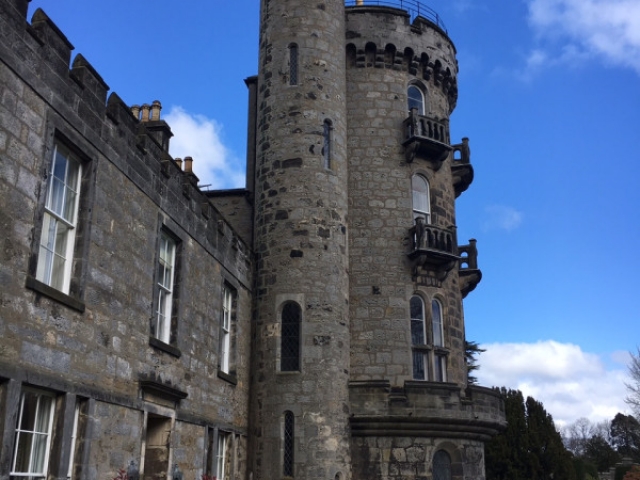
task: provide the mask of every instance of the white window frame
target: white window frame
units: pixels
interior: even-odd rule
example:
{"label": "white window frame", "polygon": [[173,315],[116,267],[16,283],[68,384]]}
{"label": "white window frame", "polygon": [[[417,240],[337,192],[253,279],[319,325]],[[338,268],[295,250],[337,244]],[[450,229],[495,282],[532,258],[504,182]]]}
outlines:
{"label": "white window frame", "polygon": [[[32,479],[43,479],[47,477],[49,457],[51,444],[55,407],[55,397],[52,393],[25,388],[21,393],[19,405],[19,410],[15,433],[15,440],[10,477],[22,477]],[[21,428],[24,421],[25,407],[25,399],[27,395],[35,395],[36,403],[32,430]],[[16,466],[19,456],[21,446],[28,446],[22,443],[23,436],[32,436],[31,441],[28,445],[29,450],[28,455],[28,471],[16,471]],[[37,454],[40,458],[34,457],[34,449],[39,447],[45,449]],[[47,399],[48,405],[42,400]],[[42,416],[48,413],[48,418]],[[40,422],[45,424],[37,426]],[[41,441],[33,441],[37,439]]]}
{"label": "white window frame", "polygon": [[217,447],[216,454],[216,480],[225,480],[225,468],[227,453],[228,441],[229,433],[220,431],[218,433]]}
{"label": "white window frame", "polygon": [[[417,109],[417,113],[420,115],[425,115],[425,96],[423,91],[418,85],[414,84],[410,84],[407,88],[407,107],[410,112],[412,107]],[[418,92],[419,96],[413,95],[412,92]]]}
{"label": "white window frame", "polygon": [[221,328],[220,351],[220,370],[225,373],[229,373],[230,364],[231,338],[231,321],[233,304],[234,292],[229,286],[223,285],[222,311]]}
{"label": "white window frame", "polygon": [[[433,343],[434,347],[440,347],[441,348],[445,346],[444,335],[444,314],[442,302],[437,299],[433,299],[431,303],[431,315]],[[433,365],[433,375],[434,381],[441,382],[447,382],[447,357],[445,354],[434,352]]]}
{"label": "white window frame", "polygon": [[66,294],[69,293],[78,216],[82,170],[81,161],[62,145],[56,142],[49,171],[49,178],[42,227],[36,272],[36,279],[41,282]]}
{"label": "white window frame", "polygon": [[442,303],[437,299],[433,299],[431,303],[432,307],[432,324],[433,342],[434,346],[439,347],[444,347],[444,335],[443,314],[443,310]]}
{"label": "white window frame", "polygon": [[78,432],[78,426],[81,406],[79,402],[76,402],[74,412],[74,416],[72,429],[71,442],[71,448],[69,458],[69,466],[67,476],[68,479],[72,479],[74,467],[76,447]]}
{"label": "white window frame", "polygon": [[[427,352],[418,347],[425,347],[428,341],[427,336],[424,299],[418,295],[413,295],[410,302],[411,331],[412,341],[412,378],[415,380],[428,380],[429,370],[429,361]],[[422,331],[422,343],[416,342],[413,335],[414,327],[419,321]],[[421,314],[422,318],[414,317],[411,305],[415,299],[420,302]],[[423,362],[422,369],[423,374],[422,378],[416,376],[415,364],[418,357]]]}
{"label": "white window frame", "polygon": [[158,276],[156,288],[157,305],[156,320],[155,337],[165,343],[169,344],[171,333],[171,325],[173,302],[175,279],[175,262],[177,246],[177,242],[165,232],[161,230],[160,237],[160,242],[158,256]]}
{"label": "white window frame", "polygon": [[[411,182],[412,184],[412,194],[413,216],[414,220],[419,217],[423,217],[425,220],[425,224],[431,224],[430,197],[430,188],[429,181],[422,175],[417,174],[412,176]],[[415,188],[418,186],[416,182],[423,182],[423,184],[426,188],[426,193]]]}

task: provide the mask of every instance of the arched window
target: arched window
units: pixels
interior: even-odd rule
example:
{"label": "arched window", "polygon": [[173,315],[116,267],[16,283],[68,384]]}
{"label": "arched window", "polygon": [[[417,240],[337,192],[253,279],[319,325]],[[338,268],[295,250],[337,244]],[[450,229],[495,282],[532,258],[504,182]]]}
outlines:
{"label": "arched window", "polygon": [[288,477],[294,477],[294,471],[294,414],[290,411],[285,411],[284,416],[283,443],[283,476]]}
{"label": "arched window", "polygon": [[332,167],[332,158],[331,154],[332,146],[332,123],[330,120],[326,119],[323,124],[323,143],[322,152],[324,164],[324,168],[331,169]]}
{"label": "arched window", "polygon": [[424,302],[420,296],[414,295],[410,301],[411,331],[413,354],[413,380],[427,380],[428,368],[427,369],[428,362],[427,351],[423,349],[427,342],[425,323],[425,313]]}
{"label": "arched window", "polygon": [[447,452],[443,450],[438,450],[435,454],[433,460],[433,480],[451,480],[451,458]]}
{"label": "arched window", "polygon": [[412,108],[416,108],[419,115],[425,115],[424,103],[424,95],[421,89],[418,86],[411,84],[407,90],[408,109],[410,112]]}
{"label": "arched window", "polygon": [[424,217],[426,225],[431,223],[430,210],[430,201],[429,184],[427,180],[420,175],[414,175],[412,179],[413,205],[414,219],[418,217]]}
{"label": "arched window", "polygon": [[298,85],[298,48],[297,44],[290,44],[289,47],[289,85]]}
{"label": "arched window", "polygon": [[280,371],[300,371],[300,339],[301,307],[296,303],[290,302],[285,304],[282,310],[281,321],[281,360]]}

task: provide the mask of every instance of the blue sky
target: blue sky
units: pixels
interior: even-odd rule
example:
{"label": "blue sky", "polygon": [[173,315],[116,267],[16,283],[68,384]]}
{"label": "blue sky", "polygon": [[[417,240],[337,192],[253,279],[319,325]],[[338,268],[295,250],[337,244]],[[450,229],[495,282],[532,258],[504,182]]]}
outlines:
{"label": "blue sky", "polygon": [[[560,425],[584,416],[595,422],[627,410],[624,403],[627,354],[640,344],[640,326],[636,293],[640,262],[636,242],[640,237],[640,154],[636,146],[640,124],[640,0],[434,0],[427,3],[441,15],[459,52],[459,104],[450,121],[453,141],[469,136],[476,180],[457,202],[459,240],[477,237],[483,281],[465,301],[467,337],[488,349],[480,358],[480,382],[517,388],[541,401]],[[245,78],[257,73],[258,0],[170,2],[166,0],[91,2],[84,0],[33,0],[30,12],[40,6],[128,105],[162,101],[163,115],[175,132],[171,151],[174,156],[192,155],[201,183],[217,188],[243,187],[247,112]]]}

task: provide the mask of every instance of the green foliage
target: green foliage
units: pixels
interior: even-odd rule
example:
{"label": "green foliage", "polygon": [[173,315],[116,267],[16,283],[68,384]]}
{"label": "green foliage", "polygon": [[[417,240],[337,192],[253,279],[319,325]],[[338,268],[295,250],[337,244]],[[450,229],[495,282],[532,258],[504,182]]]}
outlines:
{"label": "green foliage", "polygon": [[467,369],[467,383],[470,385],[474,385],[478,383],[477,377],[475,377],[472,373],[480,368],[477,362],[477,356],[481,353],[487,350],[480,348],[477,342],[469,341],[465,341],[465,361]]}
{"label": "green foliage", "polygon": [[545,410],[541,403],[530,397],[525,401],[520,391],[502,388],[500,392],[504,395],[507,421],[507,428],[487,444],[485,464],[487,480],[540,480],[552,478],[556,480],[576,480],[575,469],[569,452],[565,449],[560,435],[556,429],[552,417]]}
{"label": "green foliage", "polygon": [[611,422],[611,440],[613,445],[619,454],[630,458],[635,462],[640,462],[640,423],[637,419],[630,415],[625,415],[619,412]]}
{"label": "green foliage", "polygon": [[631,470],[632,466],[633,465],[621,465],[615,468],[615,473],[614,480],[623,480],[626,474]]}
{"label": "green foliage", "polygon": [[612,467],[621,460],[620,456],[601,435],[596,434],[586,441],[584,451],[584,458],[596,468],[598,472],[608,471]]}

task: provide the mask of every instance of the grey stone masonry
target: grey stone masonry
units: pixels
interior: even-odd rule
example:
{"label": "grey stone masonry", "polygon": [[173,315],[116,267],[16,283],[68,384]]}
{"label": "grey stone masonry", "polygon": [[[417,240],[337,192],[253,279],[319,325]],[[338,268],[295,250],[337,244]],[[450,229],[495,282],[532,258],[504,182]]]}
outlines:
{"label": "grey stone masonry", "polygon": [[[253,474],[256,480],[265,480],[288,476],[307,479],[350,478],[348,415],[349,315],[348,297],[346,107],[345,101],[344,0],[325,0],[321,2],[262,0],[261,7],[260,50],[257,100],[257,139],[256,143],[254,248],[256,252],[256,331],[251,414],[255,436],[252,440]],[[287,304],[297,305],[301,311],[299,341],[299,364],[283,371],[281,360],[283,353],[283,310]],[[294,428],[292,449],[282,443],[285,412],[292,412]]]}
{"label": "grey stone masonry", "polygon": [[[136,118],[114,92],[108,95],[108,85],[80,53],[72,59],[72,45],[42,10],[36,10],[29,24],[25,21],[28,1],[0,0],[0,273],[0,404],[3,445],[0,457],[0,479],[7,479],[12,468],[16,421],[21,393],[30,388],[54,396],[56,408],[48,478],[66,478],[71,450],[77,449],[74,478],[112,478],[132,461],[141,468],[145,454],[144,442],[148,417],[165,418],[172,431],[167,453],[189,479],[206,474],[207,429],[217,429],[237,436],[238,451],[245,451],[248,425],[249,359],[253,280],[250,248],[197,187],[190,172],[182,170],[167,153],[168,137],[156,136],[164,121],[158,130]],[[76,231],[68,293],[35,279],[53,150],[62,145],[80,160],[82,174]],[[170,339],[164,343],[152,334],[158,307],[156,284],[160,231],[168,232],[177,244]],[[234,291],[228,371],[221,371],[222,285]],[[80,417],[89,419],[72,446],[75,404],[84,406]],[[234,474],[244,478],[247,460],[240,461]]]}

